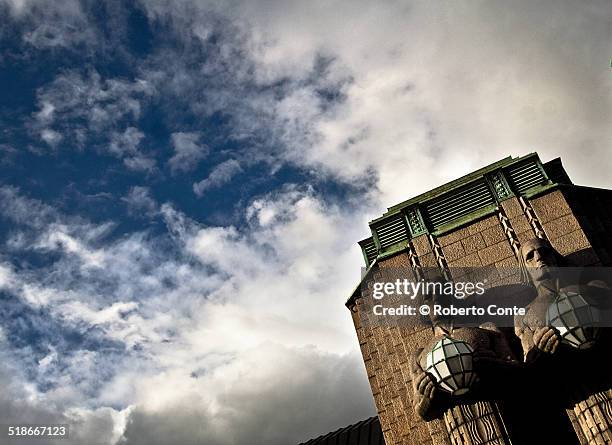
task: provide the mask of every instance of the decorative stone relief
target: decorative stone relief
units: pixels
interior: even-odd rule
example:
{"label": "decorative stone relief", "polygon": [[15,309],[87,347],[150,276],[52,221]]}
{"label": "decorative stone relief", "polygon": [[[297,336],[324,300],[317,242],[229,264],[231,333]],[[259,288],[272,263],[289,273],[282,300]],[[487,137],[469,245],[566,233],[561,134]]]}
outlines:
{"label": "decorative stone relief", "polygon": [[489,178],[494,190],[497,200],[502,200],[513,195],[510,189],[505,180],[502,172],[498,171],[490,175]]}
{"label": "decorative stone relief", "polygon": [[496,417],[495,409],[492,403],[488,401],[481,401],[471,404],[461,404],[445,412],[444,419],[453,445],[474,445],[478,444],[497,445],[511,444],[510,443]]}
{"label": "decorative stone relief", "polygon": [[535,212],[527,199],[521,196],[519,197],[519,201],[528,220],[533,229],[536,236],[541,239],[548,239],[537,216]]}
{"label": "decorative stone relief", "polygon": [[412,237],[414,237],[418,235],[426,232],[426,229],[424,225],[423,220],[417,207],[413,207],[408,209],[406,213],[406,217],[408,224]]}
{"label": "decorative stone relief", "polygon": [[507,238],[510,243],[514,253],[518,258],[520,247],[520,243],[518,237],[515,232],[511,225],[509,218],[505,214],[503,208],[499,207],[497,209],[497,215],[499,219],[505,234]]}
{"label": "decorative stone relief", "polygon": [[414,272],[417,279],[419,280],[423,278],[424,276],[423,272],[422,267],[419,262],[417,254],[416,254],[414,246],[409,240],[407,248],[409,258],[411,266]]}
{"label": "decorative stone relief", "polygon": [[452,280],[452,277],[444,254],[443,250],[438,241],[436,237],[430,234],[429,237],[433,252],[437,262],[442,272],[445,279],[448,280]]}

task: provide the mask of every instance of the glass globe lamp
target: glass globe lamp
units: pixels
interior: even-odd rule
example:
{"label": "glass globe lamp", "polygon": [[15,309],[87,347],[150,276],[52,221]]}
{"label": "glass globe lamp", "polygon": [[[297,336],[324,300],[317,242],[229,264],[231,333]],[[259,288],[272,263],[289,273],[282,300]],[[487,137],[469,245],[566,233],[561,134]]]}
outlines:
{"label": "glass globe lamp", "polygon": [[600,332],[599,328],[600,314],[599,310],[588,303],[583,296],[578,293],[569,291],[561,291],[549,307],[546,314],[546,319],[547,325],[555,327],[559,332],[562,342],[578,349],[588,349],[594,345]]}
{"label": "glass globe lamp", "polygon": [[470,387],[476,380],[476,375],[473,368],[473,358],[474,350],[468,343],[445,336],[433,346],[432,350],[428,354],[426,358],[426,371],[433,375],[439,388],[456,396],[464,394],[468,392]]}

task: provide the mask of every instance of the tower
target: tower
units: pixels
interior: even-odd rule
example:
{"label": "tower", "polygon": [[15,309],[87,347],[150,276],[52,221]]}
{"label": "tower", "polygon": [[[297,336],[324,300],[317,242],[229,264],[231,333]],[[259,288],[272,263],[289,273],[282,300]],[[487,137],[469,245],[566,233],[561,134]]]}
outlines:
{"label": "tower", "polygon": [[[494,336],[502,335],[515,355],[517,377],[499,379],[498,385],[507,389],[502,395],[486,390],[473,399],[447,398],[441,413],[425,416],[415,386],[415,360],[421,349],[430,347],[435,334],[433,328],[425,324],[391,325],[371,323],[374,283],[397,278],[398,274],[416,282],[433,269],[451,282],[455,268],[520,268],[523,247],[532,239],[539,239],[554,249],[568,265],[579,267],[611,267],[612,260],[612,191],[573,185],[558,158],[543,164],[536,152],[519,158],[508,157],[428,192],[393,206],[384,214],[370,223],[372,236],[360,242],[366,266],[361,282],[345,304],[351,312],[386,444],[415,444],[544,443],[591,444],[612,443],[612,372],[592,370],[607,359],[601,357],[604,347],[598,347],[579,355],[574,351],[550,354],[534,363],[524,363],[521,341],[514,330],[498,330]],[[505,277],[499,275],[498,280],[487,283],[490,288],[506,284]],[[609,342],[609,328],[598,342]]]}

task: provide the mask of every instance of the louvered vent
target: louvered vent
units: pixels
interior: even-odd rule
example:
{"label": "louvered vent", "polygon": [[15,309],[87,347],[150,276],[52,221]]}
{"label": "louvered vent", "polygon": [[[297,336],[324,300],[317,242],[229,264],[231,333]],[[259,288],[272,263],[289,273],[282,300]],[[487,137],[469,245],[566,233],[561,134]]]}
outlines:
{"label": "louvered vent", "polygon": [[374,260],[378,254],[376,246],[374,241],[372,237],[360,242],[360,244],[367,260],[368,267]]}
{"label": "louvered vent", "polygon": [[450,192],[439,197],[425,204],[425,211],[430,222],[434,230],[441,226],[458,218],[479,209],[495,203],[495,201],[484,179],[482,179],[471,184],[459,190]]}
{"label": "louvered vent", "polygon": [[543,184],[547,181],[545,177],[535,161],[532,161],[513,166],[507,169],[507,175],[509,179],[511,187],[513,188],[516,193],[521,194],[532,187]]}
{"label": "louvered vent", "polygon": [[402,214],[398,214],[391,217],[381,223],[375,227],[375,231],[381,246],[382,251],[383,250],[396,243],[408,239],[408,235],[404,218]]}

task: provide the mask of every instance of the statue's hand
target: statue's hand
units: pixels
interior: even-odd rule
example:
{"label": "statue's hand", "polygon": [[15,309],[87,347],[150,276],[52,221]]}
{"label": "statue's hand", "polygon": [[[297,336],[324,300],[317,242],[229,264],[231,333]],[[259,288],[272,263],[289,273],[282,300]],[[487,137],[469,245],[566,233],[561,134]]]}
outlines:
{"label": "statue's hand", "polygon": [[415,402],[415,409],[418,415],[427,420],[432,416],[432,405],[434,396],[436,392],[436,386],[434,377],[421,369],[414,378],[413,384],[416,395]]}
{"label": "statue's hand", "polygon": [[552,354],[556,352],[560,343],[560,339],[558,333],[555,328],[548,326],[536,328],[533,335],[533,340],[536,347],[542,351],[546,353]]}
{"label": "statue's hand", "polygon": [[428,400],[432,399],[435,393],[436,387],[436,383],[434,378],[431,374],[424,371],[421,371],[415,379],[414,385],[416,392]]}

